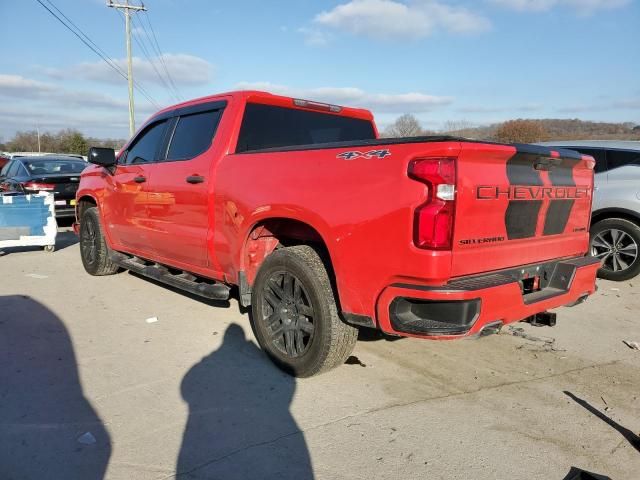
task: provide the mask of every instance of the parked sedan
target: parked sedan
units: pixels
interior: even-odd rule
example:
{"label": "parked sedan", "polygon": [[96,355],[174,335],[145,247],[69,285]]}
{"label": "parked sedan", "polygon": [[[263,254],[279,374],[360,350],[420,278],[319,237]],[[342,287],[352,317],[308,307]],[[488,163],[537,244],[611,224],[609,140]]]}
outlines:
{"label": "parked sedan", "polygon": [[80,174],[88,164],[84,161],[75,157],[61,156],[47,156],[45,157],[16,157],[4,166],[0,172],[0,191],[15,191],[29,193],[36,193],[40,191],[52,192],[54,194],[56,217],[73,217],[75,213],[75,195],[79,182]]}

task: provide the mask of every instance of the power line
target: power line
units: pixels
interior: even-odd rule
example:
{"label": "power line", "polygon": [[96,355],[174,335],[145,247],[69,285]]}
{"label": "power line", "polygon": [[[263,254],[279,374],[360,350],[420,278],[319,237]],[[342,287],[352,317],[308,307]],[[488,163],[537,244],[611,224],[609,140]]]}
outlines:
{"label": "power line", "polygon": [[[165,79],[161,74],[152,58],[148,50],[143,41],[140,41],[134,33],[133,37],[137,44],[140,48],[142,50],[143,54],[150,64],[156,73],[159,79],[167,90],[170,96],[174,94],[173,93],[170,86]],[[120,15],[123,22],[126,22],[125,14],[124,14],[119,10],[117,10]],[[131,17],[134,24],[140,22],[136,22],[136,17]]]}
{"label": "power line", "polygon": [[107,64],[113,68],[118,73],[126,79],[126,75],[120,70],[118,68],[111,60],[106,57],[90,44],[94,42],[88,42],[79,34],[68,25],[50,9],[40,0],[35,0],[40,4],[64,26],[68,29],[77,37],[88,47],[104,60]]}
{"label": "power line", "polygon": [[[68,24],[64,22],[59,16],[40,0],[35,0],[44,8],[66,28],[72,33],[115,71],[126,80],[128,80],[128,76],[118,67],[114,60],[110,57],[78,27],[58,8],[49,0],[45,0],[70,23]],[[140,86],[136,84],[136,87],[141,94],[151,103],[157,108],[161,108],[154,99]],[[72,29],[70,25],[74,27]]]}
{"label": "power line", "polygon": [[[152,33],[153,39],[155,43],[156,50],[169,80],[178,96],[178,97],[182,97],[167,67],[164,56],[161,49],[155,33],[154,29],[147,11],[143,11],[143,17],[146,19]],[[148,34],[144,28],[144,24],[143,28],[148,37]],[[142,24],[142,20],[140,23]]]}
{"label": "power line", "polygon": [[[160,80],[164,86],[167,90],[170,96],[173,96],[179,103],[180,99],[176,92],[161,73],[156,65],[156,63],[153,59],[143,41],[139,40],[136,34],[132,36],[142,51],[144,55],[149,62],[152,67]],[[140,21],[133,17],[134,24],[137,24],[141,25]]]}

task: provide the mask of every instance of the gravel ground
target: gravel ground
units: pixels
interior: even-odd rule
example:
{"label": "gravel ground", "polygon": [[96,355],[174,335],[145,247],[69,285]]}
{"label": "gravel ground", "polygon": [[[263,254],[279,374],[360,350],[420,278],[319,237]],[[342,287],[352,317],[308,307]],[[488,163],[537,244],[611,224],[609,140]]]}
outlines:
{"label": "gravel ground", "polygon": [[640,351],[627,347],[622,340],[640,341],[640,280],[618,283],[599,281],[599,292],[583,305],[558,310],[558,325],[553,328],[517,324],[485,339],[438,342],[409,339],[391,341],[366,331],[346,365],[316,378],[296,380],[276,370],[257,347],[247,319],[234,300],[219,304],[199,300],[127,273],[97,279],[84,273],[72,232],[59,234],[58,251],[47,254],[38,249],[6,249],[0,263],[0,479],[194,479],[564,479],[573,466],[616,479],[640,479]]}

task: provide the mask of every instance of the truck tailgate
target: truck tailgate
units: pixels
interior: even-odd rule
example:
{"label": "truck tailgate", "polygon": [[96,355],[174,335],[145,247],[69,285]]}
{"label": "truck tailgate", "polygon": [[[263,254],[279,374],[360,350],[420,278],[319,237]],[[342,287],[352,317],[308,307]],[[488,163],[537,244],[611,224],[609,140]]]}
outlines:
{"label": "truck tailgate", "polygon": [[593,161],[591,157],[565,150],[553,151],[549,148],[530,145],[518,145],[512,146],[463,142],[457,165],[457,190],[452,262],[452,276],[461,276],[584,254],[588,251],[590,214],[593,185]]}

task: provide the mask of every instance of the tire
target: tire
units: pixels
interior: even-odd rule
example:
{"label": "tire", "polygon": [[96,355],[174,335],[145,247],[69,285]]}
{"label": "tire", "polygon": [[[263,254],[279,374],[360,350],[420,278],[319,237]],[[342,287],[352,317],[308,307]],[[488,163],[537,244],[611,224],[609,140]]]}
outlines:
{"label": "tire", "polygon": [[276,250],[265,259],[258,272],[252,290],[252,328],[261,347],[280,368],[295,377],[308,377],[322,373],[343,364],[352,351],[357,340],[358,330],[342,321],[339,316],[335,296],[325,265],[316,251],[309,246],[299,245]]}
{"label": "tire", "polygon": [[640,273],[640,226],[633,222],[622,218],[610,218],[598,222],[591,227],[590,246],[592,256],[602,259],[602,265],[598,272],[599,277],[607,280],[620,281],[631,279]]}
{"label": "tire", "polygon": [[55,250],[55,245],[47,245],[45,246],[44,246],[43,250],[48,253],[53,253]]}
{"label": "tire", "polygon": [[82,216],[80,226],[80,252],[83,265],[87,273],[94,276],[101,276],[115,274],[119,268],[117,265],[110,261],[108,257],[109,249],[106,243],[102,230],[97,207],[90,207],[85,210]]}

